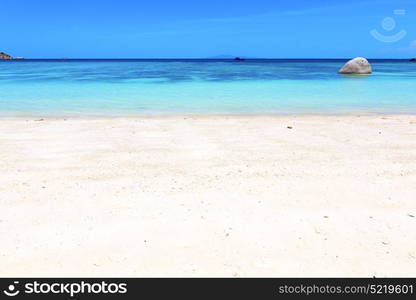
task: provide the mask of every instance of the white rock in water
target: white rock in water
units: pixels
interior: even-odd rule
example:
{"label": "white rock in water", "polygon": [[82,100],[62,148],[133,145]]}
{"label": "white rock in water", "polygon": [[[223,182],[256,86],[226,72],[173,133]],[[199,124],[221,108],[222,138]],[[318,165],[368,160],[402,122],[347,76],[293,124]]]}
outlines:
{"label": "white rock in water", "polygon": [[368,60],[362,57],[358,57],[349,61],[340,69],[338,73],[343,74],[371,74],[372,72],[372,68]]}

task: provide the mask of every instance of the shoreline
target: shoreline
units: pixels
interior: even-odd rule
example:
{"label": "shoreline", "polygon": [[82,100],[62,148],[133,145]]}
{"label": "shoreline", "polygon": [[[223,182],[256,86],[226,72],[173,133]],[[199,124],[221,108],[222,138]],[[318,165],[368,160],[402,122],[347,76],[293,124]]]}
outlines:
{"label": "shoreline", "polygon": [[0,120],[1,193],[0,236],[0,275],[4,277],[170,277],[373,277],[415,277],[416,251],[416,212],[414,201],[416,190],[416,115],[330,116],[181,116],[169,117],[73,118],[24,117]]}
{"label": "shoreline", "polygon": [[154,119],[177,118],[183,117],[206,118],[224,118],[222,117],[231,118],[256,118],[260,117],[275,118],[298,117],[327,117],[331,118],[336,117],[376,117],[380,116],[385,117],[400,116],[411,117],[416,116],[416,112],[362,112],[327,112],[329,113],[321,112],[322,113],[314,112],[298,112],[294,113],[290,112],[286,113],[154,113],[132,114],[55,114],[51,115],[47,114],[38,114],[16,115],[9,116],[0,114],[0,121],[11,120],[30,119],[34,118],[51,120],[56,119],[92,119],[90,120],[99,119],[133,119],[137,118]]}

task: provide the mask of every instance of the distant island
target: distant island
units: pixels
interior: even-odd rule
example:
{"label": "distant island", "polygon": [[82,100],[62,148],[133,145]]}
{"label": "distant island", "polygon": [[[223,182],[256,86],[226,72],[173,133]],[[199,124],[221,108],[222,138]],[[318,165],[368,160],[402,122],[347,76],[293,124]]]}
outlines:
{"label": "distant island", "polygon": [[9,60],[13,59],[13,57],[6,53],[2,52],[0,52],[0,59]]}
{"label": "distant island", "polygon": [[0,52],[0,60],[20,60],[25,58],[19,57],[15,57],[15,58],[8,54],[3,52]]}
{"label": "distant island", "polygon": [[240,60],[245,60],[245,58],[237,57],[239,56],[229,55],[216,55],[218,56],[208,57],[208,59],[223,59]]}
{"label": "distant island", "polygon": [[211,56],[213,57],[208,57],[208,59],[233,59],[235,56],[227,54],[221,54],[223,55]]}

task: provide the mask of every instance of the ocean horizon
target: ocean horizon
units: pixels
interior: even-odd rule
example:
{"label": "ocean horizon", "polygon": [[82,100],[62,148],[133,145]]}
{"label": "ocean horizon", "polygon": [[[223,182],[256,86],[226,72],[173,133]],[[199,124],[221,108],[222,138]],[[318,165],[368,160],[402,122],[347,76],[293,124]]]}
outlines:
{"label": "ocean horizon", "polygon": [[168,58],[154,59],[144,58],[118,59],[106,58],[53,59],[33,59],[0,61],[0,116],[38,115],[120,115],[188,113],[193,114],[277,114],[305,113],[324,114],[365,113],[407,113],[412,114],[416,112],[416,89],[414,82],[416,75],[415,63],[405,59],[369,59],[373,69],[373,74],[362,76],[348,76],[337,74],[338,70],[349,59],[304,59],[264,59],[248,58],[244,61],[235,61],[231,59],[206,58],[201,59]]}

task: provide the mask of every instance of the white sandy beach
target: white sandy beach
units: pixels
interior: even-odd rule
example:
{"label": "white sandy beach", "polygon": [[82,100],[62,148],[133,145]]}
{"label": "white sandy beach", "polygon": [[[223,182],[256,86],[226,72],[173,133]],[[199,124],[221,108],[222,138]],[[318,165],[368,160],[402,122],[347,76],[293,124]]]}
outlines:
{"label": "white sandy beach", "polygon": [[0,119],[0,276],[292,276],[416,276],[416,115],[318,116],[170,116],[107,118],[53,118],[25,117]]}

